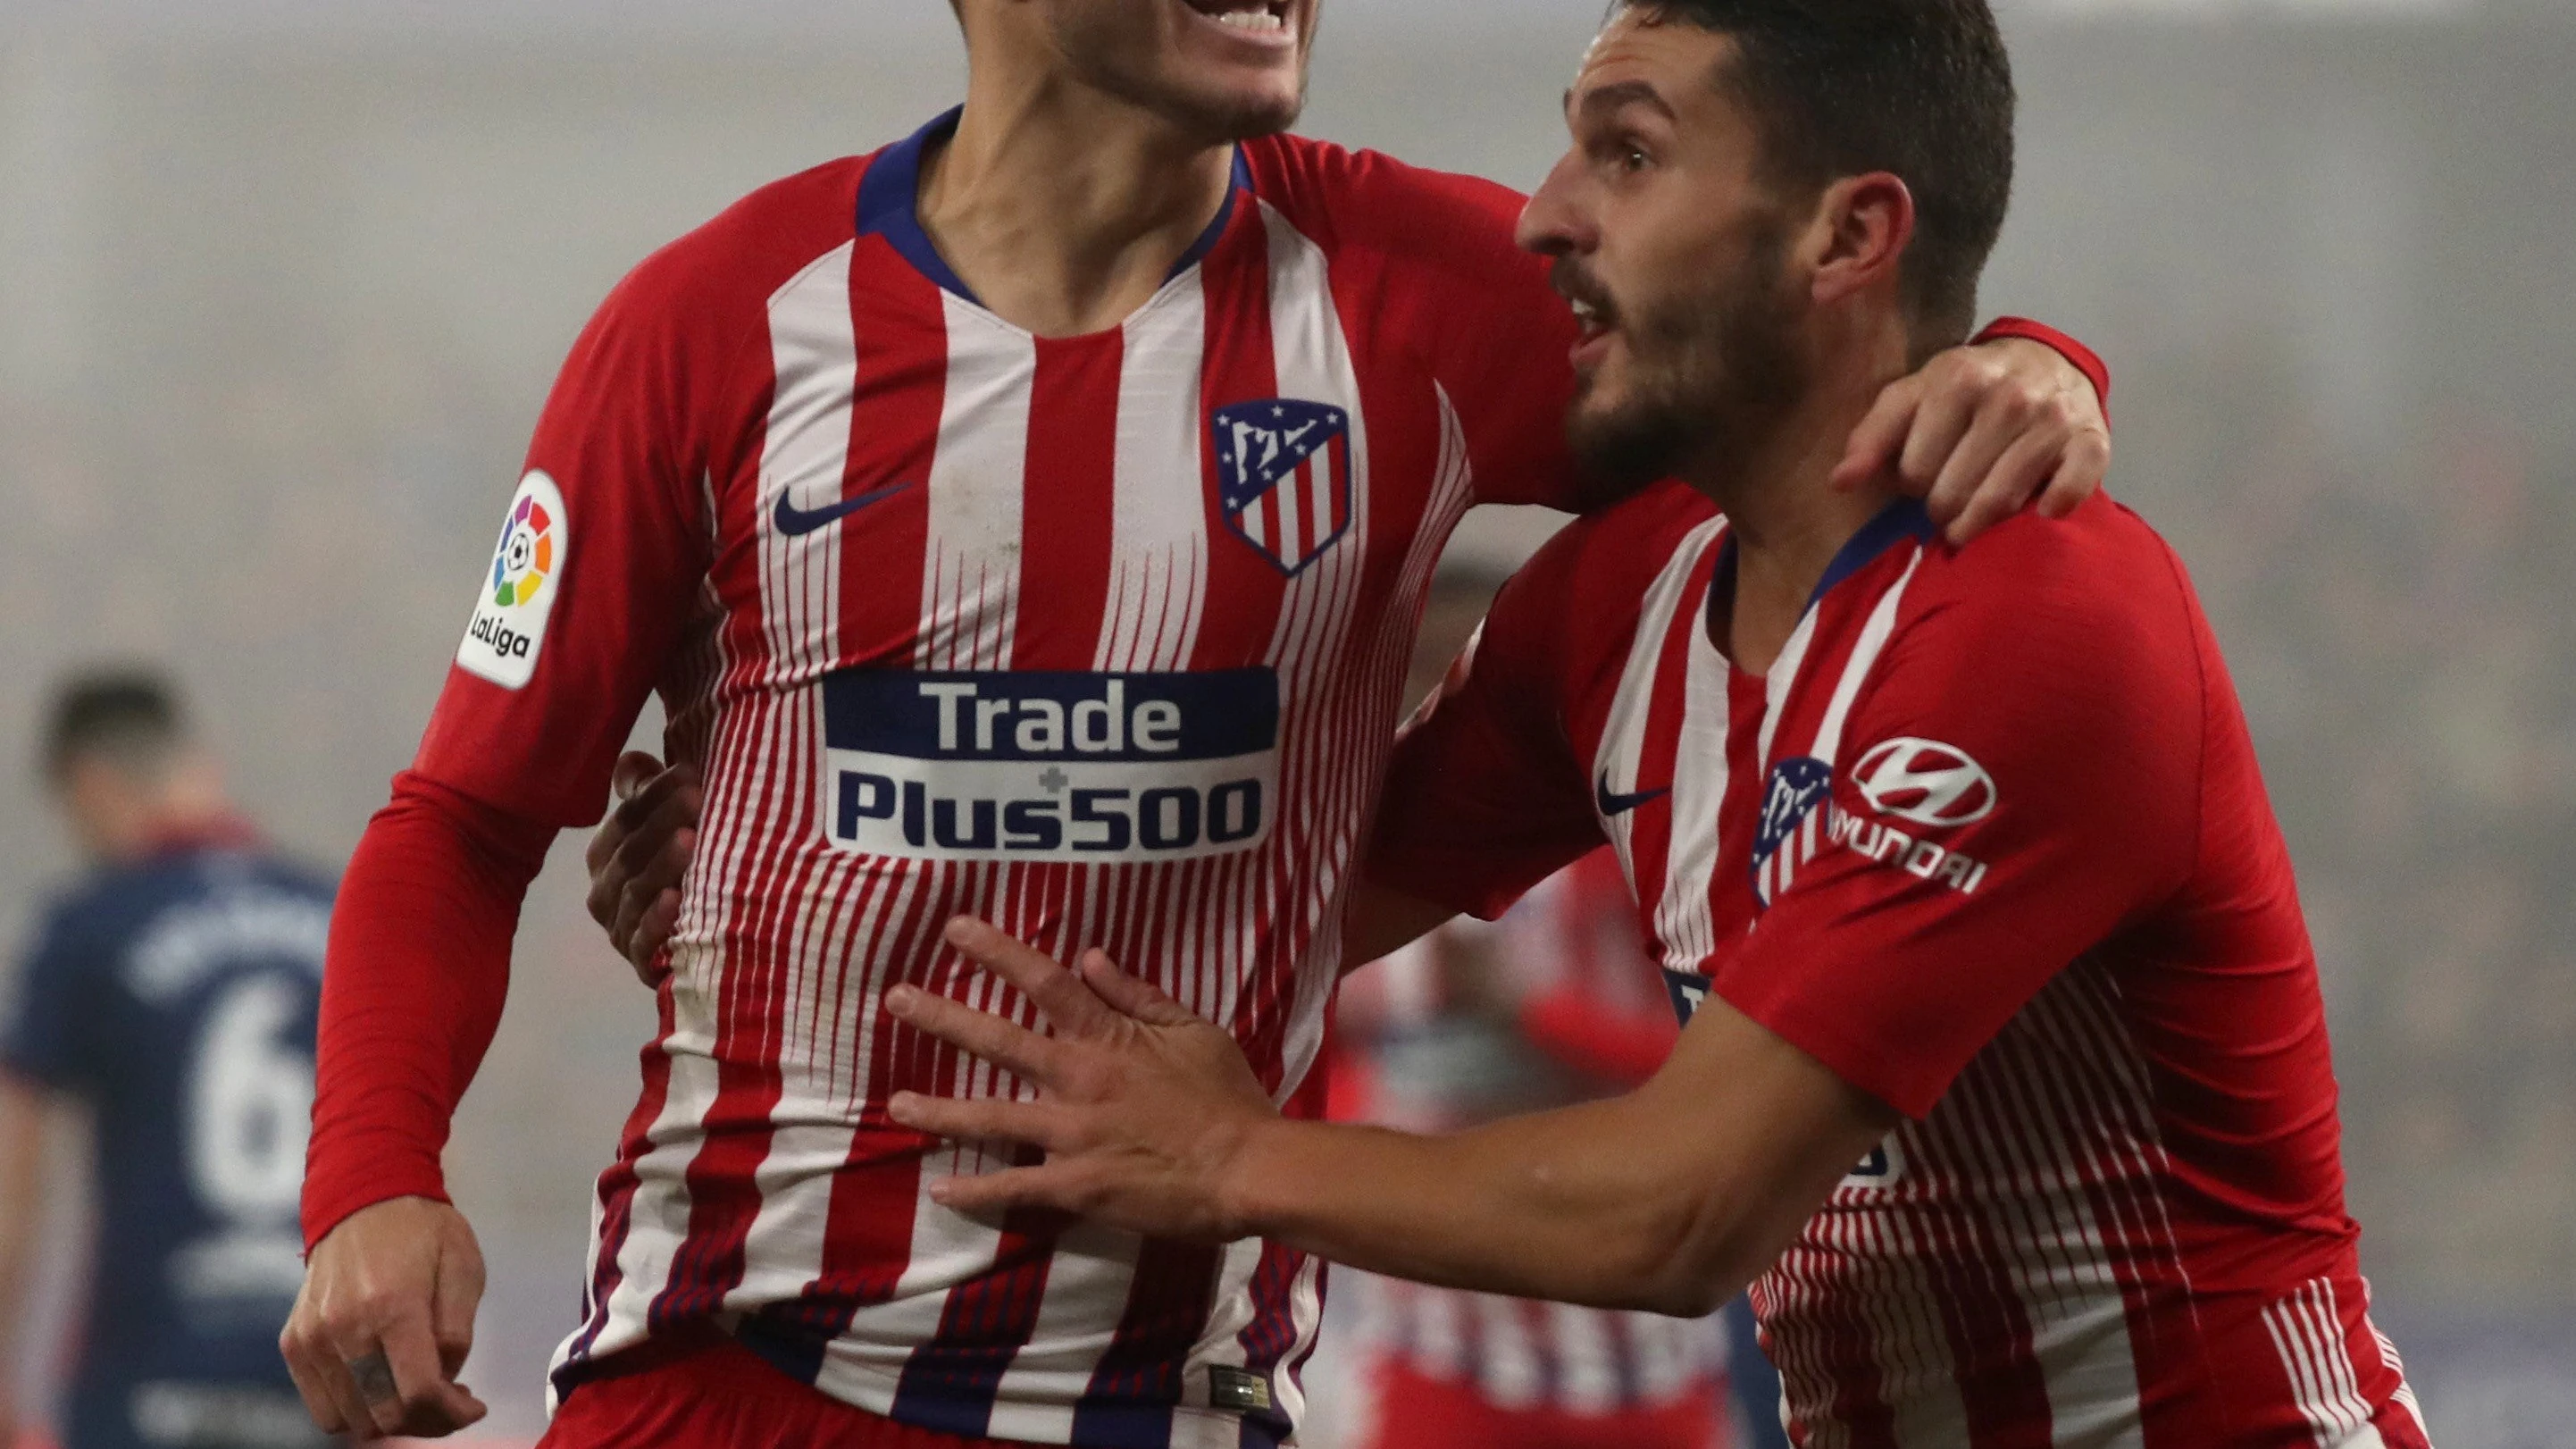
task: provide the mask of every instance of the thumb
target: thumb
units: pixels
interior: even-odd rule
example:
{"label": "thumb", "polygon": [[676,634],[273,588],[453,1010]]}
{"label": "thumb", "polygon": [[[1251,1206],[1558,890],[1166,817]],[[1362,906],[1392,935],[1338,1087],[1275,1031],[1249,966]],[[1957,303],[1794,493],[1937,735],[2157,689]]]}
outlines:
{"label": "thumb", "polygon": [[1201,1023],[1201,1019],[1150,983],[1121,971],[1106,953],[1096,949],[1086,953],[1081,962],[1081,974],[1086,985],[1113,1008],[1147,1026],[1169,1027]]}
{"label": "thumb", "polygon": [[642,752],[629,752],[618,760],[612,772],[612,789],[616,799],[623,801],[631,798],[653,779],[665,771],[662,762],[655,756]]}

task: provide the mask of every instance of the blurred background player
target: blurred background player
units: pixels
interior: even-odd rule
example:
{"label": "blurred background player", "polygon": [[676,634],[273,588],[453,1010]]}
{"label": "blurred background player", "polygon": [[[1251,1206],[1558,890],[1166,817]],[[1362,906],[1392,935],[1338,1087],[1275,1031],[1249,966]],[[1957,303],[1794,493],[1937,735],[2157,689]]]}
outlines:
{"label": "blurred background player", "polygon": [[[1643,955],[1634,904],[1615,857],[1603,852],[1557,875],[1492,926],[1459,922],[1351,976],[1339,1001],[1330,1116],[1423,1132],[1451,1131],[1509,1115],[1625,1092],[1654,1075],[1678,1034],[1655,966]],[[1355,1295],[1359,1422],[1353,1442],[1363,1449],[1714,1449],[1733,1443],[1720,1323],[1529,1301],[1349,1273],[1336,1286]]]}
{"label": "blurred background player", "polygon": [[[47,1140],[88,1117],[95,1236],[82,1336],[59,1430],[63,1449],[291,1449],[328,1443],[304,1414],[275,1346],[302,1274],[296,1211],[312,1092],[316,1006],[332,891],[324,879],[269,852],[229,799],[215,761],[191,731],[173,686],[148,670],[82,676],[60,691],[44,733],[42,771],[90,870],[46,912],[0,1027],[0,1363],[11,1363],[29,1315],[37,1231],[49,1185]],[[25,1429],[0,1391],[0,1446]]]}

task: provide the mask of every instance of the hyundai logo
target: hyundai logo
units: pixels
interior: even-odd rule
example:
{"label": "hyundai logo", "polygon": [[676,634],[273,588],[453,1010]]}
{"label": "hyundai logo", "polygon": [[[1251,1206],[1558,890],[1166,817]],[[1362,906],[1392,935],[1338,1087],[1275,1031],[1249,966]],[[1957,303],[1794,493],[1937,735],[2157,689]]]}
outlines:
{"label": "hyundai logo", "polygon": [[1936,828],[1956,827],[1982,819],[1993,812],[1999,792],[1990,775],[1970,757],[1951,745],[1910,737],[1887,741],[1864,754],[1855,771],[1855,783],[1871,806],[1881,814]]}

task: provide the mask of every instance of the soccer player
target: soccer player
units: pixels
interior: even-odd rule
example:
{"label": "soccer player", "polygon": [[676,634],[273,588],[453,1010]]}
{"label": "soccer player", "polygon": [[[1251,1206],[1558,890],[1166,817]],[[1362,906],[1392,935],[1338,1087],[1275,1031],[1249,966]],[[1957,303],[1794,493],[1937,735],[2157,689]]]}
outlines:
{"label": "soccer player", "polygon": [[[1314,1060],[1422,595],[1451,526],[1475,502],[1580,502],[1560,429],[1575,329],[1509,233],[1520,200],[1501,189],[1278,135],[1298,111],[1315,0],[964,0],[968,101],[902,143],[768,186],[632,273],[581,338],[547,408],[422,751],[355,853],[334,927],[305,1213],[309,1275],[281,1345],[319,1423],[373,1433],[445,1433],[483,1412],[459,1383],[482,1266],[438,1169],[450,1117],[498,1021],[517,907],[556,830],[598,819],[618,749],[650,691],[665,698],[668,754],[703,771],[702,867],[688,875],[638,1103],[598,1189],[581,1321],[556,1356],[550,1444],[1272,1444],[1292,1435],[1321,1266],[1290,1248],[1152,1241],[1039,1213],[972,1219],[924,1196],[929,1183],[1010,1163],[933,1143],[885,1115],[897,1090],[994,1090],[995,1078],[884,1013],[887,987],[955,981],[978,1005],[1011,1005],[957,971],[941,925],[976,911],[1055,951],[1106,945],[1242,1040],[1269,1093],[1310,1115]],[[2053,482],[2060,503],[2088,491],[2101,464],[2102,418],[2080,370],[2019,341],[1933,364],[1848,451],[1855,478],[1893,461],[1970,526]]]}
{"label": "soccer player", "polygon": [[1585,324],[1572,437],[1605,477],[1684,476],[1570,528],[1506,588],[1445,695],[1402,745],[1373,853],[1363,950],[1455,909],[1485,914],[1605,839],[1619,851],[1687,1028],[1664,1071],[1629,1097],[1439,1137],[1281,1120],[1230,1037],[1091,952],[1080,978],[968,921],[951,935],[1040,1003],[1054,1040],[908,985],[888,1007],[1043,1089],[1038,1101],[898,1096],[895,1119],[958,1138],[1044,1150],[1042,1164],[933,1186],[933,1198],[978,1216],[1052,1206],[1161,1236],[1217,1243],[1250,1234],[1371,1270],[1491,1291],[1700,1314],[1750,1280],[1799,1443],[1865,1446],[2408,1446],[2427,1442],[2395,1352],[2374,1329],[2343,1193],[2336,1094],[2314,958],[2238,701],[2181,564],[2137,516],[2098,498],[2061,524],[2016,517],[1964,549],[1944,545],[1916,503],[1830,485],[1843,434],[1908,362],[1962,335],[2011,180],[2013,86],[1985,0],[1634,0],[1602,32],[1567,104],[1574,141],[1521,223]]}
{"label": "soccer player", "polygon": [[[313,1043],[331,895],[325,880],[263,847],[227,799],[214,761],[189,730],[172,687],[151,673],[112,672],[76,679],[56,699],[44,739],[46,779],[92,870],[48,910],[0,1025],[0,1363],[15,1367],[45,1189],[45,1138],[78,1108],[89,1115],[96,1230],[80,1354],[65,1402],[63,1449],[299,1449],[327,1442],[304,1412],[273,1347],[302,1277],[296,1211],[313,1083]],[[0,1377],[0,1446],[15,1443],[19,1420]]]}

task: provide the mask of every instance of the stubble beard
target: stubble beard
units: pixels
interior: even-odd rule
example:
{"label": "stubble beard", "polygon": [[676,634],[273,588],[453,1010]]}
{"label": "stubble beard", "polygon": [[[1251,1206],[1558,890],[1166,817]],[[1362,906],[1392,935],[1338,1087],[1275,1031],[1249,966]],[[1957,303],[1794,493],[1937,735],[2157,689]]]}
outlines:
{"label": "stubble beard", "polygon": [[1781,284],[1785,242],[1775,235],[1758,238],[1736,275],[1696,294],[1659,303],[1639,314],[1630,330],[1630,395],[1612,407],[1592,405],[1593,382],[1581,383],[1567,423],[1570,448],[1584,475],[1580,491],[1586,512],[1624,500],[1669,477],[1727,473],[1762,444],[1807,391],[1806,371],[1794,344],[1797,304]]}

